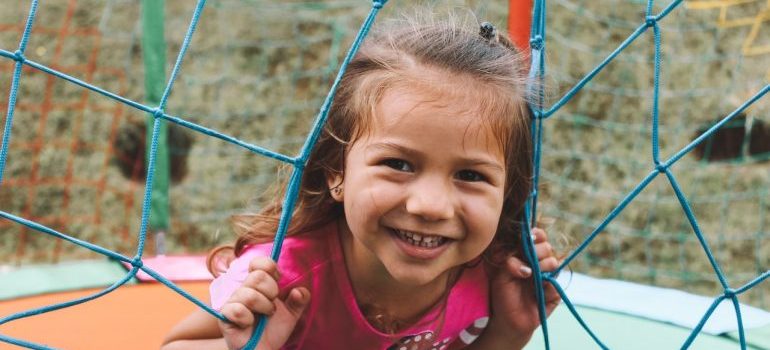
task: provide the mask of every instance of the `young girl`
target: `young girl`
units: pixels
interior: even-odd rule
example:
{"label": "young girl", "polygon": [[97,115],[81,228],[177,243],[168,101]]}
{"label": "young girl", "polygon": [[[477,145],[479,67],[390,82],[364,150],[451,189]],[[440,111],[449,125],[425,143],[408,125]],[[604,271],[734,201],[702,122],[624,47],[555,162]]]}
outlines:
{"label": "young girl", "polygon": [[[419,20],[409,19],[375,28],[347,69],[340,86],[324,132],[311,155],[302,180],[301,191],[278,264],[268,258],[281,209],[281,196],[255,216],[239,218],[235,225],[241,235],[232,250],[236,257],[211,286],[211,302],[230,322],[221,322],[200,309],[181,323],[168,335],[164,349],[240,349],[248,340],[260,313],[270,317],[257,349],[518,349],[526,344],[539,324],[531,269],[523,263],[519,240],[521,211],[531,186],[531,150],[525,92],[526,66],[519,51],[489,24],[462,27],[457,20],[432,21],[422,13]],[[541,269],[554,270],[558,263],[542,229],[532,230]],[[560,301],[554,287],[546,285],[546,309],[549,314]]]}

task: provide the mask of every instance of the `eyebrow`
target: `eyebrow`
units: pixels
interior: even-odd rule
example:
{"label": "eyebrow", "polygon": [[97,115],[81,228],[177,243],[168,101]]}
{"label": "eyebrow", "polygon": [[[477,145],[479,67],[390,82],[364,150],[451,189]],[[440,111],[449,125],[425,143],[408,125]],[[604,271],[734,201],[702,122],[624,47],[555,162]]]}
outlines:
{"label": "eyebrow", "polygon": [[[376,150],[387,151],[393,151],[405,154],[410,157],[414,157],[421,158],[425,157],[422,153],[418,151],[393,142],[380,142],[371,144],[366,147],[366,151]],[[504,167],[497,162],[481,158],[459,158],[460,162],[472,166],[480,166],[503,172],[505,172]]]}

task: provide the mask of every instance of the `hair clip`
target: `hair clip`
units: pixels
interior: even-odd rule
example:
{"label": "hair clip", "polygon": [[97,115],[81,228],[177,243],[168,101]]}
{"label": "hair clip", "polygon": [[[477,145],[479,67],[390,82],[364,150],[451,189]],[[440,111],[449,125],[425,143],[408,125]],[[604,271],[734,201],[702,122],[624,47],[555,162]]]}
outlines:
{"label": "hair clip", "polygon": [[496,30],[495,26],[488,22],[483,22],[480,26],[479,35],[483,38],[489,41],[496,39]]}

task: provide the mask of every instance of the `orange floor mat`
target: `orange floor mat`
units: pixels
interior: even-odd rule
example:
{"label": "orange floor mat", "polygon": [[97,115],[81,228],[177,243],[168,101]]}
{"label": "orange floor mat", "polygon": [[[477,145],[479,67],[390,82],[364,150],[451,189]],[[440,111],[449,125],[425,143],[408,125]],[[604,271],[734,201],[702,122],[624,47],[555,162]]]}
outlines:
{"label": "orange floor mat", "polygon": [[[149,283],[123,286],[103,297],[80,305],[10,322],[0,326],[0,334],[60,349],[158,349],[165,334],[177,322],[198,307],[174,291],[159,283]],[[89,295],[100,289],[83,290],[43,295],[0,302],[0,318],[17,312]],[[208,289],[209,281],[176,283],[183,289],[204,302],[208,302]],[[0,342],[0,349],[17,349],[16,345]]]}

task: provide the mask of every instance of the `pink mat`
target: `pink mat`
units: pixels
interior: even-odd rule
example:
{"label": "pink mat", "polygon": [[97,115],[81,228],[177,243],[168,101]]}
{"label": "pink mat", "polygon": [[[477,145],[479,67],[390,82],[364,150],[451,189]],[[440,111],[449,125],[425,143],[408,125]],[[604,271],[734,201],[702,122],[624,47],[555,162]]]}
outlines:
{"label": "pink mat", "polygon": [[[142,259],[143,264],[163,276],[173,281],[197,281],[212,280],[213,278],[206,266],[206,256],[201,256],[186,255],[182,256],[159,256]],[[142,282],[153,282],[156,280],[141,270],[135,276]],[[124,267],[130,269],[131,265],[127,263],[123,263]]]}

